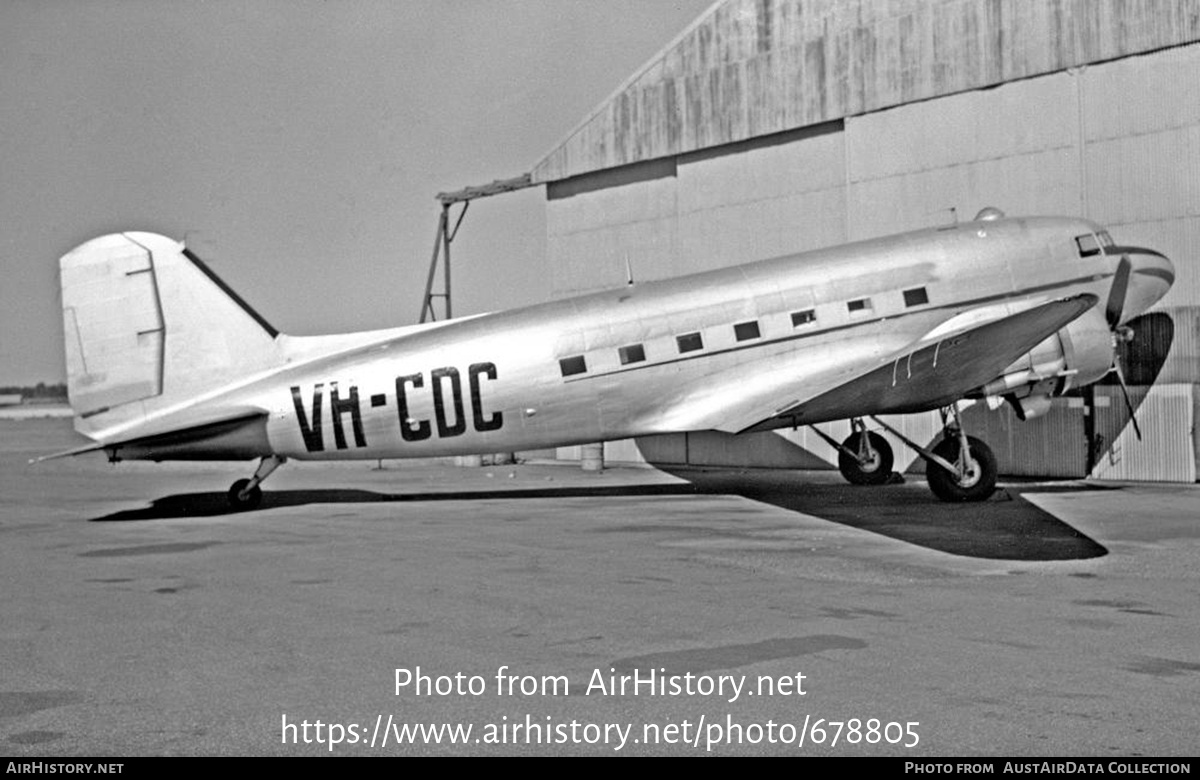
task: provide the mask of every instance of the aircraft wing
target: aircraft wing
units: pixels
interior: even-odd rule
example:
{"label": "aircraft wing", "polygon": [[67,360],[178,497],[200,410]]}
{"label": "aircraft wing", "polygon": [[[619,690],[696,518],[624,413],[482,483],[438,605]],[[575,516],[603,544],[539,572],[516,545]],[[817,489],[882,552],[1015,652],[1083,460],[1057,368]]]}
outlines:
{"label": "aircraft wing", "polygon": [[872,355],[863,340],[849,341],[817,362],[803,353],[772,366],[766,374],[755,373],[709,383],[702,393],[674,408],[666,417],[679,430],[714,429],[737,434],[869,414],[917,412],[944,406],[997,377],[1004,369],[1036,345],[1097,304],[1097,295],[1084,294],[1040,304],[1012,313],[1009,309],[993,307],[961,314],[912,342]]}

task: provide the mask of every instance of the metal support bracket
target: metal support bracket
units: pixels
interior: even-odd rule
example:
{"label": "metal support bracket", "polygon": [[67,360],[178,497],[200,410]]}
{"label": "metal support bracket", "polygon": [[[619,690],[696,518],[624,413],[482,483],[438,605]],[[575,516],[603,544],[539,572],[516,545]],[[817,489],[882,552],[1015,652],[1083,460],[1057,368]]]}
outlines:
{"label": "metal support bracket", "polygon": [[857,451],[850,448],[839,442],[830,435],[820,429],[813,423],[807,426],[832,447],[839,452],[853,458],[861,464],[866,464],[876,458],[876,452],[870,441],[866,425],[862,418],[857,417],[850,420],[853,433],[860,433],[859,444]]}
{"label": "metal support bracket", "polygon": [[854,455],[860,463],[868,463],[876,458],[876,453],[870,442],[870,436],[862,417],[856,417],[851,419],[851,423],[852,433],[859,433],[859,451]]}
{"label": "metal support bracket", "polygon": [[873,415],[872,420],[919,454],[923,459],[942,468],[955,475],[959,474],[958,467],[923,446],[917,443],[893,427],[885,423]]}
{"label": "metal support bracket", "polygon": [[[437,199],[443,207],[439,217],[433,252],[430,263],[419,322],[437,320],[432,300],[440,297],[443,301],[445,319],[452,319],[450,248],[472,200],[534,186],[531,173],[509,179],[494,181],[487,185],[468,187],[458,191],[438,193]],[[443,278],[442,293],[432,292],[440,257],[443,265]],[[450,226],[450,207],[461,202],[463,206],[452,230]]]}
{"label": "metal support bracket", "polygon": [[828,434],[820,429],[815,424],[811,424],[806,427],[812,430],[827,443],[836,450],[856,459],[860,457],[859,453],[848,448]]}
{"label": "metal support bracket", "polygon": [[953,402],[948,409],[948,413],[954,419],[948,430],[959,438],[959,450],[955,473],[957,477],[962,478],[976,474],[979,469],[979,464],[971,457],[969,442],[965,429],[961,422],[961,413],[957,402]]}

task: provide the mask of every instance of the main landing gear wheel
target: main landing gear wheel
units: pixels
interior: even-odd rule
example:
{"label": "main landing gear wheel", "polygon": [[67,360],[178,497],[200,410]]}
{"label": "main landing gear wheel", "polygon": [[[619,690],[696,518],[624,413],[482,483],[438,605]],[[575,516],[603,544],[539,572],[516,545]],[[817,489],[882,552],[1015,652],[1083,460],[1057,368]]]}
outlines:
{"label": "main landing gear wheel", "polygon": [[958,433],[949,433],[933,448],[932,453],[957,467],[953,473],[936,463],[929,463],[926,470],[928,484],[931,490],[939,499],[949,502],[975,502],[987,500],[995,491],[998,473],[997,461],[991,449],[982,440],[967,436],[969,458],[961,458],[961,437]]}
{"label": "main landing gear wheel", "polygon": [[251,483],[251,479],[240,479],[233,483],[227,494],[229,504],[236,511],[247,511],[255,509],[261,504],[263,494],[261,488],[256,485],[247,490]]}
{"label": "main landing gear wheel", "polygon": [[886,439],[878,434],[866,431],[855,431],[843,442],[838,454],[838,465],[840,473],[850,484],[863,485],[879,485],[887,482],[892,473],[893,453]]}

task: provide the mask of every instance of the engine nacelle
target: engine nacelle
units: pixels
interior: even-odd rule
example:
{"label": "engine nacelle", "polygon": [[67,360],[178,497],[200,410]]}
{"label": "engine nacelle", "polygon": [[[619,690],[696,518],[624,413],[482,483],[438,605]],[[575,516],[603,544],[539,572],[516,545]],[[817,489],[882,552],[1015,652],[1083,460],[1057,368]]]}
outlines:
{"label": "engine nacelle", "polygon": [[1012,404],[1019,418],[1024,420],[1039,416],[1049,410],[1051,397],[1060,396],[1071,390],[1088,385],[1102,378],[1113,366],[1115,351],[1114,340],[1101,310],[1093,308],[1037,345],[1007,368],[1000,377],[984,386],[983,395],[1002,396]]}
{"label": "engine nacelle", "polygon": [[1018,398],[1013,394],[1006,397],[1019,419],[1023,421],[1039,417],[1048,412],[1051,407],[1051,395],[1041,393],[1029,395],[1023,398]]}

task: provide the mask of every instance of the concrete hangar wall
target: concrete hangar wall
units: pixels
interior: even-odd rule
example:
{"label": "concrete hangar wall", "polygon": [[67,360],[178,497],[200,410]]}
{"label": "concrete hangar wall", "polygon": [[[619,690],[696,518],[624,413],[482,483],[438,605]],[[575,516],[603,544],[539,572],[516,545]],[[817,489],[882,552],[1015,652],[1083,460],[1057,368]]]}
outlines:
{"label": "concrete hangar wall", "polygon": [[[1136,441],[1117,386],[1097,386],[1081,398],[1057,399],[1049,415],[1023,424],[1006,407],[988,413],[981,403],[971,410],[972,427],[996,449],[1004,474],[1196,481],[1198,444],[1194,426],[1200,402],[1200,0],[727,0],[717,3],[598,107],[533,169],[533,182],[547,184],[548,253],[556,296],[621,285],[628,261],[638,279],[661,278],[963,219],[990,205],[1012,214],[1082,214],[1107,225],[1118,241],[1155,247],[1174,259],[1179,277],[1169,295],[1139,328],[1127,364],[1144,440]],[[737,437],[708,432],[606,444],[606,458],[695,464],[817,467],[835,462],[834,450],[803,429]],[[916,439],[933,439],[940,427],[936,413],[892,419]],[[922,464],[908,448],[900,449],[897,467]],[[825,426],[839,439],[850,430],[845,423]]]}

